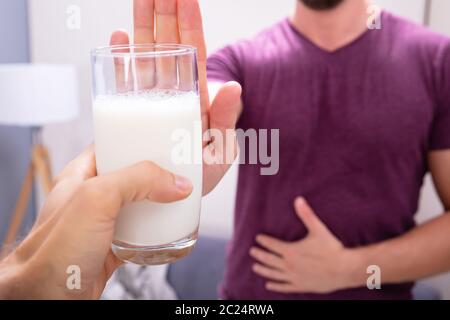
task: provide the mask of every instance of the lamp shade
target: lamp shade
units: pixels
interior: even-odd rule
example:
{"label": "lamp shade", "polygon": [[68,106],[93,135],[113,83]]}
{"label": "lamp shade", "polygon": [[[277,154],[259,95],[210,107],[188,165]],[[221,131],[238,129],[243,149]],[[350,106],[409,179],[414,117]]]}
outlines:
{"label": "lamp shade", "polygon": [[64,122],[72,120],[78,116],[79,110],[79,100],[77,79],[75,67],[68,65],[13,64],[0,65],[0,124],[6,125],[23,126],[41,126],[52,123]]}

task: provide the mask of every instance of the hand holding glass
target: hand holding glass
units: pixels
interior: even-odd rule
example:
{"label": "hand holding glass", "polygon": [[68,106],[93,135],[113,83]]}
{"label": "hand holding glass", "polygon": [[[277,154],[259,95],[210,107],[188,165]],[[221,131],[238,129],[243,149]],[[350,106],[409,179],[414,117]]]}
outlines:
{"label": "hand holding glass", "polygon": [[[146,265],[169,263],[185,256],[190,253],[197,239],[202,191],[202,132],[196,51],[193,47],[182,45],[172,45],[152,44],[150,45],[132,45],[101,48],[93,51],[93,79],[94,83],[93,104],[93,111],[96,157],[98,174],[105,174],[144,160],[150,160],[176,174],[190,179],[194,187],[191,196],[185,200],[169,204],[160,204],[144,201],[125,206],[119,214],[112,248],[117,257],[125,261]],[[176,136],[183,132],[187,134],[188,142],[186,151],[190,161],[179,161],[174,155],[178,143]]]}

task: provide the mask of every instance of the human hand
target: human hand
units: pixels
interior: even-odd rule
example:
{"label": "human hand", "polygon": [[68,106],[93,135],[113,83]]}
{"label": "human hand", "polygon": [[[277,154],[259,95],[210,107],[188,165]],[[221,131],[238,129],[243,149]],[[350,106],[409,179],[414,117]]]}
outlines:
{"label": "human hand", "polygon": [[302,240],[290,243],[265,235],[257,235],[256,242],[266,249],[252,247],[249,254],[258,262],[252,267],[255,273],[269,280],[266,284],[266,290],[283,293],[328,293],[353,286],[352,274],[358,260],[354,251],[346,248],[328,229],[319,219],[303,198],[297,198],[294,205],[298,216],[308,229],[308,235]]}
{"label": "human hand", "polygon": [[[201,104],[203,132],[214,129],[221,133],[223,138],[233,136],[225,134],[227,130],[234,131],[240,108],[241,86],[235,82],[225,83],[220,89],[211,104],[209,97],[206,71],[207,53],[202,23],[202,18],[199,5],[197,0],[134,0],[134,44],[165,43],[190,45],[197,48],[199,87]],[[203,145],[204,160],[203,171],[203,195],[207,194],[215,188],[231,165],[229,159],[235,159],[237,155],[237,144],[235,138],[221,141],[209,138]],[[153,82],[151,72],[145,72],[146,64],[137,62],[140,87],[152,87],[151,83]],[[120,30],[114,32],[111,37],[110,45],[130,45],[130,40],[127,32]]]}
{"label": "human hand", "polygon": [[[25,239],[0,265],[0,297],[14,299],[96,299],[100,297],[107,281],[115,270],[122,262],[113,255],[111,248],[116,218],[121,207],[128,203],[147,199],[152,201],[166,203],[186,198],[192,191],[192,184],[184,178],[175,176],[150,162],[143,162],[116,172],[96,178],[95,157],[92,147],[68,165],[57,179],[54,187],[49,196],[33,229]],[[69,266],[78,266],[81,273],[81,288],[70,290],[66,284],[69,275],[67,271]]]}

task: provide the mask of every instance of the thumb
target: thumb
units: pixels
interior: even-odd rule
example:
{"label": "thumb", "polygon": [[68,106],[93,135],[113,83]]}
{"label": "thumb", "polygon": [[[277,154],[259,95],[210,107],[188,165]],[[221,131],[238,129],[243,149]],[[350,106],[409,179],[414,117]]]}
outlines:
{"label": "thumb", "polygon": [[107,192],[112,192],[117,200],[116,204],[119,208],[128,203],[140,201],[148,199],[155,202],[166,203],[172,202],[186,198],[191,194],[193,186],[191,182],[186,178],[174,174],[162,168],[150,161],[144,161],[116,172],[95,178],[94,184],[93,188],[99,190],[107,190]]}
{"label": "thumb", "polygon": [[210,115],[210,128],[215,129],[222,131],[224,137],[225,135],[225,129],[234,129],[237,121],[239,110],[242,89],[239,83],[232,81],[224,84],[218,92],[211,106]]}
{"label": "thumb", "polygon": [[304,198],[300,197],[295,200],[294,205],[297,215],[304,224],[307,229],[308,229],[309,233],[324,234],[331,234],[325,224],[320,220]]}
{"label": "thumb", "polygon": [[[96,243],[96,249],[100,247],[107,251],[109,247],[116,220],[120,210],[125,204],[148,199],[155,202],[166,203],[184,199],[192,193],[192,183],[185,178],[177,176],[163,169],[150,161],[145,161],[115,172],[89,179],[82,183],[75,192],[67,204],[63,204],[59,209],[61,213],[61,218],[56,225],[49,232],[49,237],[55,240],[48,242],[58,247],[55,252],[59,252],[64,245],[73,246],[75,242],[79,254]],[[73,239],[72,243],[66,239]]]}
{"label": "thumb", "polygon": [[209,128],[205,137],[207,141],[204,140],[203,159],[203,165],[204,175],[209,177],[205,182],[203,186],[203,195],[208,194],[217,184],[237,157],[238,152],[238,148],[235,130],[237,120],[240,110],[242,89],[239,83],[235,82],[228,82],[221,87],[214,99],[209,112]]}

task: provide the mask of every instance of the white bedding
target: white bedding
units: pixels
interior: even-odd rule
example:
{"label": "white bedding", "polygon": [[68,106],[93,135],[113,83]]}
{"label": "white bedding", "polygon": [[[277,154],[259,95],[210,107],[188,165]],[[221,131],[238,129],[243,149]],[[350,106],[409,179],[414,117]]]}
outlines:
{"label": "white bedding", "polygon": [[116,271],[108,283],[102,296],[102,299],[107,300],[176,300],[177,298],[176,293],[167,281],[167,277],[168,265],[147,267],[130,264],[126,264]]}

